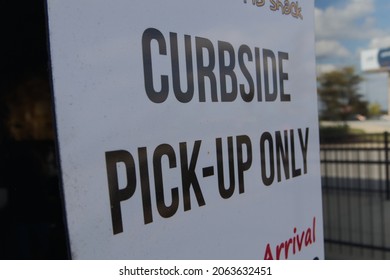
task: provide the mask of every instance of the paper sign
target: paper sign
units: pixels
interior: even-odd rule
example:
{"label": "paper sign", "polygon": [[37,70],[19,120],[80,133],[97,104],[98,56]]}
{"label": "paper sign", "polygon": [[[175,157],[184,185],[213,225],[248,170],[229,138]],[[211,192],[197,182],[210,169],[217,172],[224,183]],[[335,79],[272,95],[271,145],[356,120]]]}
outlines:
{"label": "paper sign", "polygon": [[323,258],[323,239],[317,102],[314,51],[314,5],[312,1],[274,1],[212,0],[191,1],[173,0],[161,1],[47,0],[52,72],[60,162],[68,231],[72,258],[79,259],[306,259]]}

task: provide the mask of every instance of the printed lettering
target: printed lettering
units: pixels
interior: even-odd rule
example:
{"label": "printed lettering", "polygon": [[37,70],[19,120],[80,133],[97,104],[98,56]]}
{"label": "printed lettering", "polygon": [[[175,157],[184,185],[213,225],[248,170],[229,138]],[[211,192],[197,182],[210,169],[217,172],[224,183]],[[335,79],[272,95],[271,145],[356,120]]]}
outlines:
{"label": "printed lettering", "polygon": [[217,160],[218,180],[218,185],[220,196],[226,199],[229,198],[233,195],[235,187],[235,174],[234,165],[233,142],[233,138],[228,136],[228,147],[229,175],[230,183],[228,187],[225,186],[223,162],[222,141],[221,137],[216,139],[216,154]]}
{"label": "printed lettering", "polygon": [[[146,95],[151,102],[160,104],[165,102],[171,94],[179,103],[197,102],[240,102],[240,98],[243,102],[278,102],[291,102],[291,94],[285,92],[286,84],[289,79],[289,73],[284,70],[289,60],[289,53],[255,47],[251,49],[248,45],[243,44],[237,47],[226,41],[217,41],[216,47],[212,41],[206,38],[183,35],[184,51],[179,53],[179,37],[177,33],[170,32],[168,41],[162,32],[154,28],[147,28],[142,35],[142,47],[144,71],[144,82]],[[166,58],[170,61],[171,69],[161,70],[162,74],[153,76],[155,61]],[[180,60],[185,61],[185,70],[180,68]],[[193,49],[195,49],[195,57],[193,57]],[[257,99],[253,98],[256,92]],[[185,80],[182,85],[181,80]],[[197,94],[199,98],[194,98]]]}
{"label": "printed lettering", "polygon": [[167,205],[164,195],[164,188],[162,170],[162,160],[163,156],[168,157],[169,164],[169,168],[176,168],[176,158],[175,153],[173,149],[170,145],[166,144],[162,144],[157,147],[154,152],[153,157],[153,168],[154,172],[155,186],[156,202],[158,211],[161,217],[168,218],[174,215],[176,212],[179,204],[178,189],[177,187],[171,189],[171,205]]}
{"label": "printed lettering", "polygon": [[286,240],[278,244],[274,248],[274,252],[270,243],[267,243],[264,253],[264,260],[281,260],[283,251],[284,251],[284,259],[288,259],[290,255],[290,249],[292,244],[292,256],[304,249],[314,244],[316,239],[315,238],[316,221],[316,217],[313,216],[312,225],[298,234],[295,226],[293,232],[293,237]]}
{"label": "printed lettering", "polygon": [[192,188],[194,192],[199,206],[204,206],[205,202],[200,186],[195,170],[198,156],[200,151],[201,141],[195,141],[194,146],[189,165],[188,164],[187,146],[186,143],[180,143],[181,172],[182,178],[183,189],[184,205],[184,211],[187,211],[191,209],[190,189]]}
{"label": "printed lettering", "polygon": [[[137,147],[135,158],[129,151],[124,150],[110,151],[105,153],[108,189],[112,222],[113,235],[123,232],[123,211],[128,211],[127,205],[138,196],[142,203],[143,223],[147,225],[155,221],[156,217],[171,218],[179,212],[181,203],[183,212],[191,210],[196,206],[201,207],[206,205],[206,198],[202,186],[210,176],[217,176],[217,184],[214,186],[222,199],[230,199],[235,193],[240,195],[246,192],[245,176],[253,167],[253,157],[258,157],[255,172],[261,179],[256,182],[251,181],[251,186],[258,187],[272,187],[274,183],[300,176],[308,172],[307,164],[309,136],[309,128],[299,129],[279,130],[273,132],[265,131],[259,135],[259,154],[253,156],[252,141],[250,137],[245,135],[222,137],[216,138],[213,147],[214,153],[207,152],[216,160],[204,166],[200,166],[202,154],[202,140],[195,140],[192,146],[185,142],[179,142],[176,146],[165,143],[152,147]],[[278,258],[284,255],[287,259],[289,250],[294,254],[315,241],[315,224],[312,229],[306,231],[302,234],[296,234],[296,228],[292,238],[279,245],[276,253],[271,256]],[[177,180],[166,179],[177,176]],[[207,182],[207,188],[214,187]],[[270,251],[265,253],[270,257]]]}
{"label": "printed lettering", "polygon": [[[121,210],[121,202],[126,200],[133,196],[136,188],[135,163],[132,156],[129,152],[122,150],[116,151],[106,152],[106,163],[108,184],[110,201],[113,231],[114,235],[123,231],[122,215]],[[125,186],[119,186],[118,171],[118,164],[124,164],[126,177],[127,182]]]}
{"label": "printed lettering", "polygon": [[158,29],[150,28],[145,30],[142,37],[143,62],[144,68],[144,80],[145,90],[148,97],[152,102],[158,103],[162,103],[167,99],[169,90],[168,77],[167,75],[161,75],[161,89],[157,91],[154,87],[154,83],[152,64],[152,52],[151,43],[153,40],[157,41],[159,48],[159,55],[167,55],[167,51],[166,42],[164,36]]}
{"label": "printed lettering", "polygon": [[[270,3],[269,8],[273,12],[281,10],[282,15],[289,15],[291,14],[294,18],[298,18],[302,20],[303,20],[302,12],[302,8],[298,5],[298,1],[293,1],[285,0],[284,1],[278,0],[269,0]],[[266,4],[266,0],[252,0],[252,4],[257,7],[262,7]],[[247,0],[244,0],[244,3],[247,3]]]}

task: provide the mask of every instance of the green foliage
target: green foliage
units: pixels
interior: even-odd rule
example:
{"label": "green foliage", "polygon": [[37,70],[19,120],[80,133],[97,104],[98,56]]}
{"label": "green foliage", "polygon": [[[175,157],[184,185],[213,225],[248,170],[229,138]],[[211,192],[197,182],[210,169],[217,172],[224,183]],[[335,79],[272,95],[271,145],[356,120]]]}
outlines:
{"label": "green foliage", "polygon": [[378,103],[374,103],[370,104],[368,109],[369,113],[369,116],[375,118],[380,116],[381,114],[382,116],[382,109],[380,104]]}
{"label": "green foliage", "polygon": [[368,102],[363,100],[362,96],[359,92],[358,88],[363,79],[360,75],[356,74],[354,68],[350,67],[346,67],[339,70],[321,74],[318,78],[318,93],[320,100],[321,111],[320,112],[320,119],[325,120],[345,120],[356,114],[364,115],[368,115]]}
{"label": "green foliage", "polygon": [[349,126],[347,125],[338,125],[336,126],[320,126],[320,135],[323,137],[327,136],[330,137],[343,136],[348,134],[349,132]]}
{"label": "green foliage", "polygon": [[328,143],[332,142],[335,143],[342,143],[352,141],[358,139],[360,139],[358,138],[365,135],[365,131],[358,129],[354,129],[350,127],[346,124],[342,125],[322,126],[320,126],[320,142],[323,143],[323,142]]}

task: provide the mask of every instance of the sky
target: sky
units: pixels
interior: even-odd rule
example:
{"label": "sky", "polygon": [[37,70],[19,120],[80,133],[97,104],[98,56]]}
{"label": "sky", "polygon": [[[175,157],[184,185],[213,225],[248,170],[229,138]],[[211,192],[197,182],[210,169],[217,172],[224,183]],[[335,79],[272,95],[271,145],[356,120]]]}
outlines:
{"label": "sky", "polygon": [[365,79],[361,86],[361,92],[371,103],[376,102],[380,104],[383,109],[387,109],[387,73],[372,74],[368,74],[361,72],[360,63],[360,51],[369,49],[390,47],[390,0],[315,0],[315,22],[316,44],[316,60],[318,73],[329,71],[346,66],[354,66],[357,72],[362,75]]}

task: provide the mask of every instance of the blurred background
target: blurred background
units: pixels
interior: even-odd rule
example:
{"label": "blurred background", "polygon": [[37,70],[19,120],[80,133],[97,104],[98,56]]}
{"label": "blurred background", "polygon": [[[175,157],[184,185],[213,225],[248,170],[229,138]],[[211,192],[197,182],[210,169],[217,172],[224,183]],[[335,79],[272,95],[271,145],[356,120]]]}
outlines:
{"label": "blurred background", "polygon": [[[390,182],[389,137],[390,126],[389,103],[390,27],[390,2],[386,0],[315,0],[315,21],[318,98],[318,118],[320,122],[321,150],[321,161],[326,259],[390,259]],[[3,0],[2,5],[3,52],[0,91],[0,216],[1,223],[0,238],[0,259],[64,259],[68,258],[56,156],[47,44],[45,5],[43,0]]]}
{"label": "blurred background", "polygon": [[2,15],[3,53],[1,61],[0,108],[0,215],[1,222],[0,239],[0,259],[67,259],[65,232],[63,222],[57,164],[55,156],[54,134],[52,104],[49,79],[45,8],[43,0],[26,1],[14,0],[2,1],[1,7]]}

